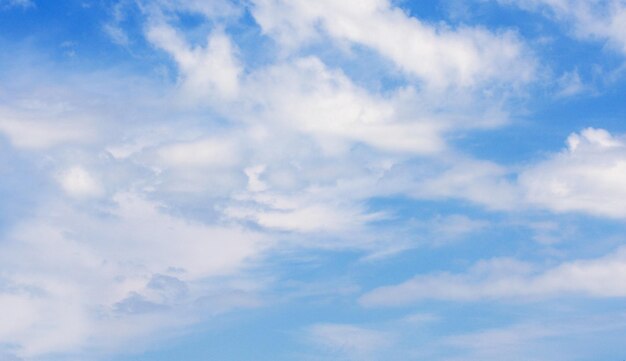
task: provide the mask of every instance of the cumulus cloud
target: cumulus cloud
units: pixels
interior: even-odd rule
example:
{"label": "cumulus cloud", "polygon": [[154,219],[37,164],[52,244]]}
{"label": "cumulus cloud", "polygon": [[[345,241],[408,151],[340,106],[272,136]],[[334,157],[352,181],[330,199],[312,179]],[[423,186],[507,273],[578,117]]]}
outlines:
{"label": "cumulus cloud", "polygon": [[626,143],[623,136],[613,136],[607,130],[588,128],[579,133],[571,134],[567,141],[567,148],[545,160],[531,166],[520,174],[519,181],[528,201],[534,204],[548,208],[558,212],[575,211],[616,218],[626,218]]}

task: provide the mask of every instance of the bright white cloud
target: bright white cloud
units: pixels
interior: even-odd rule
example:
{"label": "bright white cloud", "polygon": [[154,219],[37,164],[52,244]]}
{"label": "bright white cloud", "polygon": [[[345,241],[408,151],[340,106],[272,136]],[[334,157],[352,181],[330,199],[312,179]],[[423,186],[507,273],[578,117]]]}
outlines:
{"label": "bright white cloud", "polygon": [[303,197],[282,198],[275,195],[266,195],[266,196],[252,198],[257,202],[255,207],[233,206],[225,210],[225,214],[234,219],[250,220],[265,228],[288,231],[305,232],[347,233],[361,230],[363,226],[369,222],[384,218],[382,214],[368,213],[358,207],[350,207],[335,204],[331,202],[317,201]]}
{"label": "bright white cloud", "polygon": [[320,35],[318,28],[334,39],[370,47],[395,63],[400,68],[424,81],[428,86],[441,89],[451,86],[468,87],[491,81],[503,81],[521,83],[529,81],[533,75],[534,67],[526,49],[512,32],[492,33],[482,28],[460,27],[456,29],[441,25],[432,25],[409,16],[386,0],[348,1],[310,1],[259,0],[254,2],[253,14],[264,31],[288,46],[295,46]]}
{"label": "bright white cloud", "polygon": [[382,150],[417,153],[431,153],[441,150],[444,146],[441,133],[445,127],[445,120],[437,119],[420,118],[400,112],[403,93],[399,93],[395,98],[389,99],[368,92],[356,86],[339,70],[328,69],[318,58],[309,57],[296,60],[293,64],[282,64],[257,73],[251,77],[247,93],[257,111],[244,115],[251,122],[258,121],[259,116],[271,125],[291,128],[314,136],[327,151],[333,153],[336,141],[362,142]]}
{"label": "bright white cloud", "polygon": [[521,173],[519,181],[528,201],[536,205],[543,206],[558,212],[576,211],[617,218],[626,218],[626,142],[622,136],[614,136],[602,129],[587,128],[580,133],[572,134],[568,139],[568,145],[566,149],[546,160],[533,165]]}
{"label": "bright white cloud", "polygon": [[57,177],[57,179],[65,192],[71,196],[79,198],[90,197],[95,197],[102,194],[103,190],[99,183],[90,173],[80,166],[75,166],[61,172]]}

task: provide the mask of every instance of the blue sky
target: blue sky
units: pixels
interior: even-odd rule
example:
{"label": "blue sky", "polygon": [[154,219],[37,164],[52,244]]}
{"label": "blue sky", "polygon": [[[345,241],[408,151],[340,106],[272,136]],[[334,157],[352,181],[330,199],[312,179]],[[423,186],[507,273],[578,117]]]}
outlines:
{"label": "blue sky", "polygon": [[626,295],[626,2],[622,0],[443,0],[439,1],[349,0],[152,0],[0,0],[0,360],[269,360],[586,360],[620,360],[625,359]]}

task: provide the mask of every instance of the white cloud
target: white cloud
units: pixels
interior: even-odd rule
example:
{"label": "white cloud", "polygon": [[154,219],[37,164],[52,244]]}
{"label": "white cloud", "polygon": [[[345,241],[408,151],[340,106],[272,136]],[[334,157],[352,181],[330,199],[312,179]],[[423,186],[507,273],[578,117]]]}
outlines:
{"label": "white cloud", "polygon": [[626,56],[626,3],[622,0],[523,0],[519,1],[503,0],[498,0],[503,3],[508,3],[528,9],[535,10],[543,10],[547,9],[549,13],[557,19],[571,26],[575,36],[585,39],[596,39],[605,41],[612,47]]}
{"label": "white cloud", "polygon": [[160,161],[165,165],[171,167],[220,167],[235,166],[240,164],[240,150],[236,143],[231,139],[225,138],[220,139],[214,138],[209,138],[190,142],[184,142],[163,146],[158,149],[158,156]]}
{"label": "white cloud", "polygon": [[414,181],[420,185],[409,194],[419,198],[451,198],[464,199],[496,209],[510,210],[520,204],[520,197],[515,183],[507,178],[513,173],[507,168],[491,162],[467,158],[457,159],[453,158],[447,162],[446,167],[436,173]]}
{"label": "white cloud", "polygon": [[492,33],[482,28],[461,27],[453,29],[444,25],[431,25],[409,16],[386,0],[346,1],[311,1],[258,0],[254,2],[253,14],[265,32],[277,38],[280,42],[289,46],[301,45],[304,41],[320,36],[318,28],[332,38],[370,47],[392,61],[400,68],[424,81],[431,88],[445,88],[450,86],[469,87],[491,81],[504,81],[518,83],[529,81],[533,77],[534,66],[528,55],[527,50],[512,32]]}
{"label": "white cloud", "polygon": [[557,83],[559,88],[557,94],[559,96],[565,97],[570,96],[577,95],[581,93],[586,90],[586,85],[583,83],[577,70],[565,73],[558,79]]}
{"label": "white cloud", "polygon": [[149,24],[146,34],[147,38],[156,46],[166,51],[174,58],[181,72],[181,85],[185,95],[195,101],[206,100],[214,98],[231,98],[237,95],[239,86],[239,80],[241,69],[234,54],[235,50],[233,45],[228,36],[222,31],[217,30],[210,34],[205,47],[189,45],[181,34],[174,28],[166,23]]}
{"label": "white cloud", "polygon": [[597,259],[567,261],[557,266],[540,271],[528,264],[509,259],[497,259],[480,262],[466,273],[460,274],[445,273],[421,275],[398,285],[380,287],[364,295],[360,301],[366,306],[389,306],[406,304],[426,299],[435,299],[465,301],[475,301],[485,299],[533,299],[566,295],[580,295],[599,298],[626,297],[626,248],[621,248],[615,252]]}
{"label": "white cloud", "polygon": [[310,57],[296,60],[293,64],[281,64],[256,73],[250,78],[247,95],[255,105],[245,117],[251,122],[256,122],[260,117],[271,125],[290,128],[314,136],[328,152],[333,152],[333,138],[337,141],[362,142],[382,150],[415,153],[432,153],[442,150],[444,146],[441,133],[445,127],[445,120],[414,117],[400,112],[403,93],[399,93],[395,98],[389,99],[370,93],[356,86],[339,70],[328,69],[318,58]]}
{"label": "white cloud", "polygon": [[[78,352],[86,348],[116,348],[125,343],[141,341],[148,335],[175,329],[183,325],[199,321],[197,311],[207,316],[235,307],[255,306],[254,288],[228,283],[228,277],[236,277],[252,259],[258,257],[267,245],[262,236],[238,228],[192,222],[166,214],[161,206],[132,194],[118,194],[113,208],[90,211],[83,206],[80,210],[59,204],[42,208],[38,217],[24,221],[12,230],[0,246],[0,269],[2,286],[0,294],[0,340],[15,345],[18,354],[29,358],[56,352]],[[212,281],[218,275],[222,281]],[[258,281],[255,287],[262,287]]]}
{"label": "white cloud", "polygon": [[61,186],[66,193],[74,197],[80,198],[97,197],[103,193],[103,189],[99,183],[90,173],[80,166],[74,166],[60,173],[57,178]]}
{"label": "white cloud", "polygon": [[253,221],[262,227],[279,230],[301,232],[321,232],[334,233],[355,232],[361,230],[364,224],[383,218],[382,214],[368,213],[358,207],[348,207],[334,204],[330,202],[316,202],[310,199],[293,197],[282,199],[290,203],[289,205],[277,206],[275,198],[269,203],[261,197],[256,199],[260,206],[248,208],[244,207],[230,207],[225,210],[225,214],[234,219],[241,219]]}
{"label": "white cloud", "polygon": [[[149,335],[199,321],[197,315],[208,315],[235,307],[257,306],[256,291],[264,285],[256,278],[245,285],[228,283],[229,277],[238,277],[271,247],[270,236],[278,234],[298,247],[353,246],[383,255],[406,249],[408,241],[367,226],[389,215],[368,209],[366,200],[376,196],[406,196],[424,199],[467,199],[497,209],[509,209],[520,201],[514,184],[507,180],[510,171],[493,163],[451,158],[446,136],[459,130],[491,127],[504,123],[499,98],[480,87],[496,82],[524,83],[532,77],[533,66],[521,41],[512,33],[493,33],[481,28],[452,28],[420,22],[385,1],[347,2],[259,2],[253,11],[266,31],[277,37],[326,36],[371,48],[435,90],[409,86],[384,91],[369,89],[340,69],[327,65],[318,57],[293,53],[273,63],[248,69],[234,41],[218,25],[200,46],[193,43],[166,11],[198,12],[212,18],[220,17],[223,2],[189,1],[139,2],[147,18],[145,34],[149,42],[171,55],[178,68],[180,96],[192,102],[172,105],[173,91],[115,74],[92,78],[77,75],[73,82],[59,76],[51,89],[71,88],[58,97],[80,110],[38,117],[44,110],[21,118],[0,116],[0,130],[16,147],[33,150],[35,162],[45,158],[45,166],[62,170],[56,177],[65,193],[79,198],[97,198],[90,202],[45,205],[38,216],[22,221],[0,244],[0,272],[15,289],[0,292],[0,319],[20,323],[0,326],[0,339],[16,345],[21,355],[37,355],[133,343]],[[321,324],[309,330],[321,345],[362,355],[388,345],[388,334],[357,326]],[[438,225],[453,237],[479,230],[483,224],[461,216],[442,219]],[[103,132],[90,131],[87,114],[101,114]],[[9,315],[2,306],[17,303],[24,307]],[[126,33],[109,33],[127,47]],[[122,86],[110,86],[108,78],[123,79]],[[78,83],[98,87],[94,94],[86,91]],[[49,148],[59,146],[63,150],[48,152]],[[285,19],[262,18],[285,15]],[[52,193],[41,198],[56,199]]]}
{"label": "white cloud", "polygon": [[626,218],[626,142],[622,136],[614,136],[602,129],[587,128],[579,134],[572,134],[568,139],[568,148],[548,159],[531,166],[520,174],[519,183],[529,202],[558,212],[575,211],[616,218]]}
{"label": "white cloud", "polygon": [[61,119],[56,119],[45,112],[45,109],[41,111],[27,112],[15,112],[5,109],[0,108],[0,132],[7,136],[12,145],[18,148],[37,150],[71,143],[84,144],[93,138],[90,130],[84,121]]}

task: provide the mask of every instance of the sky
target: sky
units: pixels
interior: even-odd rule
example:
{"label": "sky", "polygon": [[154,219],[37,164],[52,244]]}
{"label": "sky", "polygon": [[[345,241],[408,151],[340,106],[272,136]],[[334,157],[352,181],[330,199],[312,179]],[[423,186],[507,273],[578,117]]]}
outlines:
{"label": "sky", "polygon": [[622,360],[626,357],[626,0],[81,0],[0,0],[0,361],[329,360],[509,361]]}

